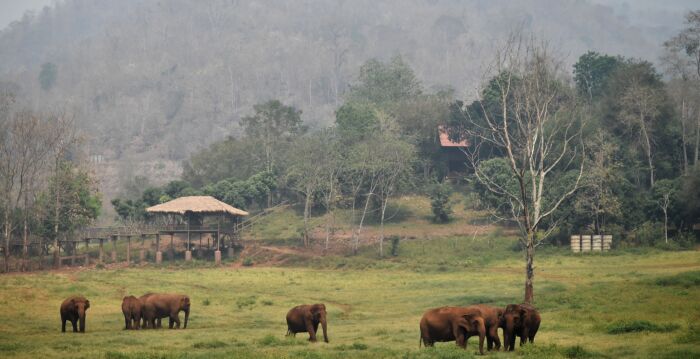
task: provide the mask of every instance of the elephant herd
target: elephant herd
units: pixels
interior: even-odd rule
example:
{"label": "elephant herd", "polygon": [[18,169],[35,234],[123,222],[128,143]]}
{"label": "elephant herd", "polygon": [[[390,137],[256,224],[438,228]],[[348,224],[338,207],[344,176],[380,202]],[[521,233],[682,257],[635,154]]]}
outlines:
{"label": "elephant herd", "polygon": [[[503,308],[480,304],[463,307],[448,306],[431,309],[425,312],[420,321],[420,342],[427,347],[433,346],[435,342],[455,341],[458,346],[466,349],[468,339],[473,336],[479,336],[479,352],[484,355],[484,339],[488,350],[500,349],[501,343],[498,333],[500,327],[503,331],[503,345],[505,350],[514,350],[516,336],[520,338],[520,346],[528,341],[533,342],[540,325],[541,318],[537,309],[528,304],[511,304]],[[187,327],[190,310],[190,298],[186,295],[149,293],[140,297],[130,296],[123,297],[122,306],[126,329],[161,328],[161,318],[169,318],[169,328],[180,328],[179,311],[185,312],[183,329]],[[302,305],[290,309],[286,316],[287,334],[294,336],[298,333],[308,332],[310,341],[315,342],[319,324],[322,328],[324,341],[328,343],[326,306],[320,304]],[[85,331],[86,310],[90,307],[90,302],[84,296],[75,296],[66,299],[61,305],[60,310],[63,332],[65,332],[67,320],[71,322],[74,332],[81,332]]]}
{"label": "elephant herd", "polygon": [[[183,328],[187,327],[190,310],[190,299],[187,295],[173,294],[148,293],[140,297],[130,296],[123,297],[122,310],[125,322],[125,329],[161,328],[161,318],[169,318],[169,328],[180,328],[179,312],[184,311],[185,315]],[[62,326],[62,332],[66,332],[66,322],[71,321],[73,328],[73,332],[78,332],[78,322],[80,332],[85,332],[86,311],[90,306],[89,300],[82,296],[74,296],[66,299],[61,303],[60,311]]]}
{"label": "elephant herd", "polygon": [[420,340],[426,347],[433,346],[435,342],[455,341],[458,346],[466,349],[467,341],[471,336],[479,336],[479,351],[483,355],[484,338],[487,342],[487,350],[500,349],[501,343],[498,334],[498,327],[503,329],[505,350],[514,350],[516,336],[520,338],[520,346],[528,341],[533,342],[540,325],[541,318],[536,308],[527,304],[510,304],[503,308],[495,307],[481,304],[464,307],[452,307],[448,306],[431,309],[425,312],[420,322]]}

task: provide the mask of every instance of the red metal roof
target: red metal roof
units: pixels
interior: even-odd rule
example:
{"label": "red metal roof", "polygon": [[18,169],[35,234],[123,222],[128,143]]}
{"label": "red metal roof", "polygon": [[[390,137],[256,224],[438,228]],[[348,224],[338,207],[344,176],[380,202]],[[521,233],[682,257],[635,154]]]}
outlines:
{"label": "red metal roof", "polygon": [[451,141],[448,134],[446,129],[442,126],[438,126],[440,145],[443,147],[468,147],[469,145],[467,140],[465,139],[458,142]]}

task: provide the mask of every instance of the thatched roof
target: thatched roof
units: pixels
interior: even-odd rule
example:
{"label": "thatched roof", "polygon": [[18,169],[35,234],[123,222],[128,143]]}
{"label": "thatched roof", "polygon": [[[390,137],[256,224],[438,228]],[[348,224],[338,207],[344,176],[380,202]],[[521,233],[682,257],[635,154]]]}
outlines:
{"label": "thatched roof", "polygon": [[185,196],[157,205],[150,207],[145,210],[149,213],[176,214],[185,215],[187,212],[205,214],[227,214],[235,216],[246,216],[250,213],[233,207],[210,196]]}

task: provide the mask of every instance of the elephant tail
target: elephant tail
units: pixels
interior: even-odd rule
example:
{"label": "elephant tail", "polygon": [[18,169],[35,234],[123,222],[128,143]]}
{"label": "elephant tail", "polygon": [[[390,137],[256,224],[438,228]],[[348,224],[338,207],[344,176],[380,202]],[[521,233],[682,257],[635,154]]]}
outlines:
{"label": "elephant tail", "polygon": [[419,338],[419,350],[421,347],[421,345],[423,342],[422,334]]}

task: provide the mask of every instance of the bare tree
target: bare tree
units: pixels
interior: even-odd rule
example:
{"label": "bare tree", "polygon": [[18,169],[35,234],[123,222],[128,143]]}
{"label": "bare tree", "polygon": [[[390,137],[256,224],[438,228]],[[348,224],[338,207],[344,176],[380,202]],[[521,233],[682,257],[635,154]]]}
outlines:
{"label": "bare tree", "polygon": [[652,129],[659,113],[661,93],[650,86],[645,85],[636,79],[633,79],[627,90],[622,96],[620,100],[622,108],[621,115],[623,120],[630,129],[639,131],[639,136],[642,147],[643,147],[649,170],[649,179],[650,187],[654,187],[655,177],[655,170],[653,160],[654,153],[653,142],[653,134]]}
{"label": "bare tree", "polygon": [[[533,289],[535,248],[541,244],[556,227],[559,219],[553,218],[558,208],[578,190],[584,170],[583,145],[578,124],[580,120],[573,92],[564,80],[560,65],[549,52],[546,44],[537,43],[534,39],[527,41],[516,35],[511,35],[497,52],[488,75],[491,79],[475,104],[480,115],[472,115],[465,111],[465,133],[472,144],[464,151],[475,172],[476,179],[506,203],[508,219],[517,223],[521,232],[520,241],[525,248],[525,302],[532,303],[534,296]],[[506,186],[482,168],[482,159],[489,155],[485,148],[502,154],[508,162],[509,169],[518,186]],[[552,198],[548,187],[563,173],[571,168],[577,168],[572,182],[564,184],[565,190]]]}

